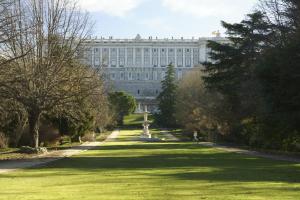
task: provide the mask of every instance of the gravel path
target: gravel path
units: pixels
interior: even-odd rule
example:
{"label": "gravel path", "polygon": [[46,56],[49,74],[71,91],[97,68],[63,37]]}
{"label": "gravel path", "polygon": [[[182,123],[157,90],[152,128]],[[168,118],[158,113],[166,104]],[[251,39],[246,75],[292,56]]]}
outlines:
{"label": "gravel path", "polygon": [[278,155],[274,154],[266,153],[255,151],[242,149],[228,146],[219,145],[209,142],[199,142],[200,145],[210,147],[214,147],[214,148],[222,150],[222,151],[231,152],[243,154],[249,155],[257,157],[268,158],[268,159],[284,161],[295,162],[300,163],[300,158],[298,157],[294,157],[282,155]]}
{"label": "gravel path", "polygon": [[112,134],[108,136],[106,140],[102,142],[87,142],[79,146],[64,150],[54,151],[53,152],[40,155],[37,156],[32,159],[18,160],[4,161],[0,161],[0,174],[2,173],[6,173],[14,171],[20,169],[28,168],[48,164],[48,163],[62,159],[66,157],[70,157],[91,149],[104,144],[104,143],[112,141],[116,138],[117,138],[119,134],[119,130],[115,130],[117,131],[112,132]]}
{"label": "gravel path", "polygon": [[[199,142],[200,145],[204,146],[211,147],[222,150],[223,151],[237,153],[253,156],[258,157],[266,158],[274,160],[285,161],[300,163],[300,158],[291,156],[281,155],[266,153],[255,151],[242,149],[228,146],[218,145],[214,143],[208,142]],[[166,132],[162,133],[166,136],[167,136],[168,140],[179,141],[179,139],[172,134],[168,132]]]}
{"label": "gravel path", "polygon": [[179,139],[169,132],[163,131],[161,131],[160,134],[163,135],[165,140],[168,141],[181,141]]}

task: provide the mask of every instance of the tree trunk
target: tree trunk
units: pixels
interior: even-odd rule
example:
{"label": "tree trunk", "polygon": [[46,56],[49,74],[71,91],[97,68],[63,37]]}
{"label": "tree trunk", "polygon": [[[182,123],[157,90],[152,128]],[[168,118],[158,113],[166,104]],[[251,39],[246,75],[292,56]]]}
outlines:
{"label": "tree trunk", "polygon": [[32,147],[37,148],[39,147],[39,127],[40,117],[40,113],[38,112],[30,112],[28,116],[29,128],[30,133],[32,137]]}
{"label": "tree trunk", "polygon": [[20,114],[18,117],[18,119],[16,123],[17,123],[17,126],[15,130],[14,129],[13,140],[11,142],[13,146],[14,147],[18,147],[19,143],[20,140],[23,134],[26,127],[28,121],[28,117],[27,116],[25,117],[24,115]]}

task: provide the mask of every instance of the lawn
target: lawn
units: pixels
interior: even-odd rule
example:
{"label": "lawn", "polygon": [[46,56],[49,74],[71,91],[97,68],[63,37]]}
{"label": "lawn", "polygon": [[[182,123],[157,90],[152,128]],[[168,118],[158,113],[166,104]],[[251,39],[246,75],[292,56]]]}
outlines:
{"label": "lawn", "polygon": [[[144,121],[144,114],[131,114],[133,115],[125,116],[124,119],[124,127],[129,128],[142,128],[142,125]],[[148,116],[148,120],[150,121],[151,124],[153,122],[153,118],[151,114]]]}
{"label": "lawn", "polygon": [[262,159],[233,153],[223,152],[212,148],[202,147],[192,143],[171,142],[153,143],[143,143],[136,140],[141,131],[137,130],[122,131],[117,141],[111,142],[94,150],[87,151],[79,155],[56,162],[41,168],[22,170],[14,173],[0,174],[0,199],[14,200],[57,199],[94,199],[109,200],[113,199],[120,200],[160,199],[164,200],[173,199],[185,199],[189,200],[200,199],[232,200],[237,199],[270,199],[274,200],[299,199],[300,193],[300,164]]}

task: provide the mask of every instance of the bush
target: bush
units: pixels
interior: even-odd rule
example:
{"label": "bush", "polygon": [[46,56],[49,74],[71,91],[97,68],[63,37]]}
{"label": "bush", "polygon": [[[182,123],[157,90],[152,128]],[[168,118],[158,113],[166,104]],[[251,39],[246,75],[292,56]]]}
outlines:
{"label": "bush", "polygon": [[[40,131],[40,144],[42,144],[42,146],[49,146],[58,144],[61,136],[58,129],[56,128],[50,123],[46,121],[41,122],[39,133]],[[29,134],[29,130],[28,125],[23,132],[22,136],[19,142],[19,146],[30,146],[32,141],[32,137],[30,133]]]}
{"label": "bush", "polygon": [[22,146],[19,151],[20,153],[33,154],[40,154],[47,153],[47,149],[43,147],[35,148],[34,148],[27,146]]}
{"label": "bush", "polygon": [[4,133],[0,132],[0,148],[7,148],[9,143],[9,140]]}
{"label": "bush", "polygon": [[69,144],[72,143],[71,137],[69,136],[64,136],[60,137],[59,141],[59,145]]}
{"label": "bush", "polygon": [[60,137],[61,137],[58,129],[53,127],[54,126],[49,123],[45,122],[40,126],[40,141],[41,145],[43,142],[43,146],[55,145],[59,143]]}
{"label": "bush", "polygon": [[94,142],[96,140],[95,133],[90,132],[88,133],[87,133],[81,138],[82,142]]}
{"label": "bush", "polygon": [[291,136],[284,140],[283,141],[283,150],[287,151],[300,152],[300,135],[297,134],[297,132],[295,132],[294,135]]}

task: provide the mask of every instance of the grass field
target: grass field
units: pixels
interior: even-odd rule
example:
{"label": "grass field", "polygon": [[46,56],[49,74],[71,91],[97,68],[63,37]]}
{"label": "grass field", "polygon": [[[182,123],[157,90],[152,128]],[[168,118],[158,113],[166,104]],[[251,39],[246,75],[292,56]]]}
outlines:
{"label": "grass field", "polygon": [[[131,114],[133,115],[125,116],[124,119],[124,127],[127,128],[142,128],[142,125],[144,121],[144,114]],[[151,114],[150,116],[149,114],[148,119],[151,122],[149,123],[153,123],[153,118]]]}
{"label": "grass field", "polygon": [[52,163],[46,167],[22,170],[14,173],[0,174],[0,199],[15,200],[27,200],[60,199],[72,200],[77,199],[123,200],[146,199],[179,200],[209,199],[224,200],[245,199],[258,200],[265,199],[280,200],[293,199],[298,200],[300,196],[300,164],[262,159],[233,153],[223,152],[212,148],[202,147],[192,143],[172,143],[168,142],[160,143],[143,143],[136,140],[141,131],[137,130],[124,130],[115,142],[111,142],[94,150],[91,150],[76,156]]}

